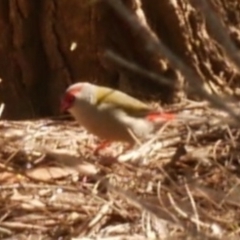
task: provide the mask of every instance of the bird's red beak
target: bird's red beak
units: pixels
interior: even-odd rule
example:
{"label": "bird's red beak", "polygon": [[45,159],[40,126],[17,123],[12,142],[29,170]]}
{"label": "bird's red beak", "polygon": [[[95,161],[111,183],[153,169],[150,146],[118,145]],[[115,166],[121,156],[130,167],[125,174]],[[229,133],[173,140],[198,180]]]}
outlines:
{"label": "bird's red beak", "polygon": [[60,109],[62,113],[68,111],[68,109],[72,107],[73,103],[75,100],[75,96],[70,93],[66,93],[64,97],[62,99]]}

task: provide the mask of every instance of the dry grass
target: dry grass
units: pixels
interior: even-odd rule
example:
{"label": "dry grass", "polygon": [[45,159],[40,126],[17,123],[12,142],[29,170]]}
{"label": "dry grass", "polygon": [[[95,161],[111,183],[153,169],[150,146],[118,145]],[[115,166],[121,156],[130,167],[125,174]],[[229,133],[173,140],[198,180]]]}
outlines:
{"label": "dry grass", "polygon": [[16,122],[0,121],[0,158],[1,180],[0,209],[1,213],[0,224],[0,233],[1,239],[27,239],[60,239],[165,239],[234,239],[238,239],[239,233],[239,204],[240,200],[239,173],[239,130],[226,124],[220,117],[220,113],[212,110],[204,103],[185,102],[180,105],[172,106],[172,110],[180,111],[187,115],[197,116],[191,120],[171,122],[162,127],[157,135],[126,153],[122,153],[122,145],[114,144],[97,156],[93,155],[93,150],[97,144],[97,139],[87,133],[72,122],[60,120],[47,120]]}

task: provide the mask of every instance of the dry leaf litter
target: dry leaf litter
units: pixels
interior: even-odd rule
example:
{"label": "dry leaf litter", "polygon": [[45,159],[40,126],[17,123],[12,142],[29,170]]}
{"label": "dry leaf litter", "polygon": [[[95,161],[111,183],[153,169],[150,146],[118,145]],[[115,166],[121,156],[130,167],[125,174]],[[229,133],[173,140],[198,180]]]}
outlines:
{"label": "dry leaf litter", "polygon": [[239,139],[239,131],[229,120],[226,114],[211,109],[206,102],[199,103],[187,101],[178,105],[173,105],[169,110],[196,117],[185,121],[174,121],[164,124],[154,136],[131,149],[126,150],[122,144],[115,143],[103,150],[97,155],[93,153],[99,142],[97,138],[88,133],[74,122],[65,120],[7,121],[0,121],[0,172],[1,189],[0,200],[0,239],[40,239],[106,239],[110,240],[131,239],[238,239],[240,214],[239,157],[240,152]]}

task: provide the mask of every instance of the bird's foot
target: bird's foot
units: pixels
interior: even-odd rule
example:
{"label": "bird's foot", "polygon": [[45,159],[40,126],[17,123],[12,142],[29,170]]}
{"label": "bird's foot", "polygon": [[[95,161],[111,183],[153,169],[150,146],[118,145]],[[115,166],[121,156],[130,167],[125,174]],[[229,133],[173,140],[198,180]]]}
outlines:
{"label": "bird's foot", "polygon": [[98,145],[95,149],[93,153],[95,155],[99,155],[99,152],[112,144],[110,143],[112,142],[105,140],[103,141],[99,144]]}

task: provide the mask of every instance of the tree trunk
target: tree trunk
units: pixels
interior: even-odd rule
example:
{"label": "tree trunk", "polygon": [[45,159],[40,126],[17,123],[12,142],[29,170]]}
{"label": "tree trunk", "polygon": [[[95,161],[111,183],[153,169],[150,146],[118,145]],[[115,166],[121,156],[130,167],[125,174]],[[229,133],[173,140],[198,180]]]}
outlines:
{"label": "tree trunk", "polygon": [[[182,95],[189,93],[177,91],[174,87],[184,85],[184,77],[168,62],[168,56],[149,50],[149,42],[154,41],[160,41],[187,65],[193,69],[200,77],[207,90],[213,92],[224,92],[231,93],[236,92],[239,75],[231,66],[230,62],[226,59],[220,46],[210,35],[202,15],[191,1],[187,2],[183,0],[173,1],[126,0],[122,1],[129,11],[129,16],[142,26],[141,30],[135,28],[105,1],[51,0],[34,1],[28,0],[1,0],[0,5],[0,24],[1,28],[0,41],[0,79],[0,103],[4,103],[5,107],[1,117],[6,119],[19,119],[55,115],[59,114],[59,104],[61,96],[68,85],[74,82],[81,81],[95,82],[121,89],[137,97],[160,100],[164,102],[178,101]],[[238,1],[214,0],[214,5],[219,17],[228,28],[233,43],[239,46],[240,40],[238,27],[240,11],[236,11]],[[109,58],[104,55],[105,50],[110,50],[126,60],[138,65],[142,69],[156,73],[166,78],[173,87],[151,81],[149,76],[134,72]],[[196,97],[190,93],[189,97]]]}

